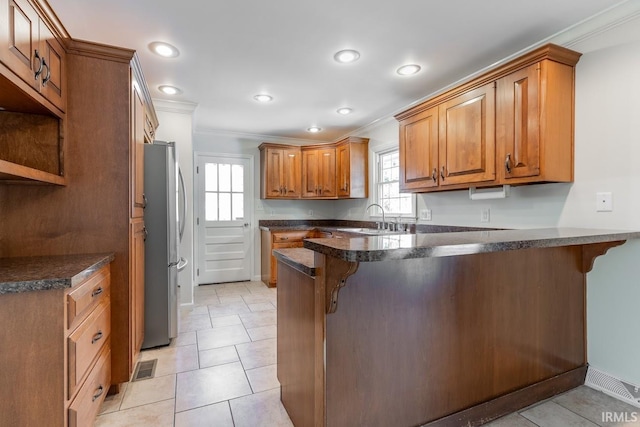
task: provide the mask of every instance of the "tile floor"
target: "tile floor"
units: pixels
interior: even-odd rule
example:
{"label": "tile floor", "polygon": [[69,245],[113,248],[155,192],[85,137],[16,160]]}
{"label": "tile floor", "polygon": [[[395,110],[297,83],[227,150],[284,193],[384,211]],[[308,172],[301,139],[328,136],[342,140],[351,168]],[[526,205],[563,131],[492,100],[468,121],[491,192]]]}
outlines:
{"label": "tile floor", "polygon": [[[96,421],[96,427],[164,427],[261,427],[293,426],[279,399],[279,384],[276,377],[276,290],[267,288],[262,282],[245,282],[196,287],[195,305],[181,308],[179,336],[167,347],[142,352],[141,360],[158,359],[154,378],[125,384],[121,393],[107,398]],[[640,409],[583,386],[549,400],[502,418],[486,425],[492,427],[547,427],[640,426]],[[607,411],[625,415],[629,421],[637,414],[636,422],[608,422],[602,415]]]}

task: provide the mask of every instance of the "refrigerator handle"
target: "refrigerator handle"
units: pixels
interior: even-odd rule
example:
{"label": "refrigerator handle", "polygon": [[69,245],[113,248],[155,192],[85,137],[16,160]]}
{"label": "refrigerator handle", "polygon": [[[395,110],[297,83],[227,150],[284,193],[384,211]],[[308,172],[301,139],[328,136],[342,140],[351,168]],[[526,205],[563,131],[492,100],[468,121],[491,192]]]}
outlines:
{"label": "refrigerator handle", "polygon": [[187,266],[188,262],[189,261],[182,257],[181,257],[179,262],[177,264],[177,270],[180,271],[184,269]]}
{"label": "refrigerator handle", "polygon": [[182,174],[180,169],[178,166],[178,175],[181,192],[180,192],[182,200],[181,206],[183,211],[180,213],[179,236],[179,241],[181,241],[183,236],[186,222],[187,206],[186,193],[185,186]]}

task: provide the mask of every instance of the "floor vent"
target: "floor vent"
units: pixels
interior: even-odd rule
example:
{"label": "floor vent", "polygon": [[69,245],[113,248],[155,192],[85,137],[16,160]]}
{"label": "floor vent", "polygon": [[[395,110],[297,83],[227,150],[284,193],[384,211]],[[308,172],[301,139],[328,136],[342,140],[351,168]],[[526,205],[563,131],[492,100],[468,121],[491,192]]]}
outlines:
{"label": "floor vent", "polygon": [[139,361],[134,372],[132,381],[138,381],[146,379],[149,379],[154,377],[155,370],[157,362],[157,358],[152,360],[143,361]]}
{"label": "floor vent", "polygon": [[593,368],[594,367],[589,367],[585,381],[585,385],[601,391],[618,399],[629,403],[640,408],[640,392],[638,387],[624,382],[610,375]]}

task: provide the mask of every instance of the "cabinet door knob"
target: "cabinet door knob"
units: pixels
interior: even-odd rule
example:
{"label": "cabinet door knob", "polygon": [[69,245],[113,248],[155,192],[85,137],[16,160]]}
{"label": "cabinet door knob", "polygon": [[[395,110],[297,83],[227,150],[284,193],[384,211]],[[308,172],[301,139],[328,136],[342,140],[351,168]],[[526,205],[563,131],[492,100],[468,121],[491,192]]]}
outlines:
{"label": "cabinet door knob", "polygon": [[445,179],[445,166],[442,166],[441,168],[440,175],[442,180],[444,181]]}
{"label": "cabinet door knob", "polygon": [[438,182],[437,181],[437,168],[433,168],[432,175],[431,177],[434,183]]}
{"label": "cabinet door knob", "polygon": [[511,172],[511,164],[510,166],[511,160],[511,155],[512,154],[508,153],[505,160],[505,169],[508,174],[512,173]]}
{"label": "cabinet door knob", "polygon": [[36,49],[34,53],[34,58],[39,60],[39,65],[38,69],[35,73],[34,75],[34,79],[37,80],[42,72],[43,68],[43,60],[40,56],[39,53],[40,52]]}
{"label": "cabinet door knob", "polygon": [[51,76],[51,72],[49,64],[46,63],[46,59],[44,58],[42,58],[42,65],[47,68],[47,72],[45,76],[42,80],[42,85],[43,87],[47,85],[48,81],[50,81]]}

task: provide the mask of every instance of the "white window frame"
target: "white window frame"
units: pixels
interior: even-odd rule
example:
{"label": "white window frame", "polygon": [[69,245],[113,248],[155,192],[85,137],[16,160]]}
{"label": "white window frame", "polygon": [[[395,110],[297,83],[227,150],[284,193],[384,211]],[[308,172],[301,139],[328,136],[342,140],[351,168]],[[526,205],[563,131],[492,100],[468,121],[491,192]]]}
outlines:
{"label": "white window frame", "polygon": [[[373,172],[373,195],[372,202],[382,206],[381,199],[381,191],[382,167],[381,160],[382,156],[400,151],[397,145],[389,145],[381,148],[374,152],[374,162],[375,168]],[[417,219],[417,206],[415,193],[408,193],[411,197],[411,212],[409,213],[389,212],[385,211],[385,218],[402,218]],[[379,208],[370,208],[369,215],[373,218],[382,218],[382,213]]]}

